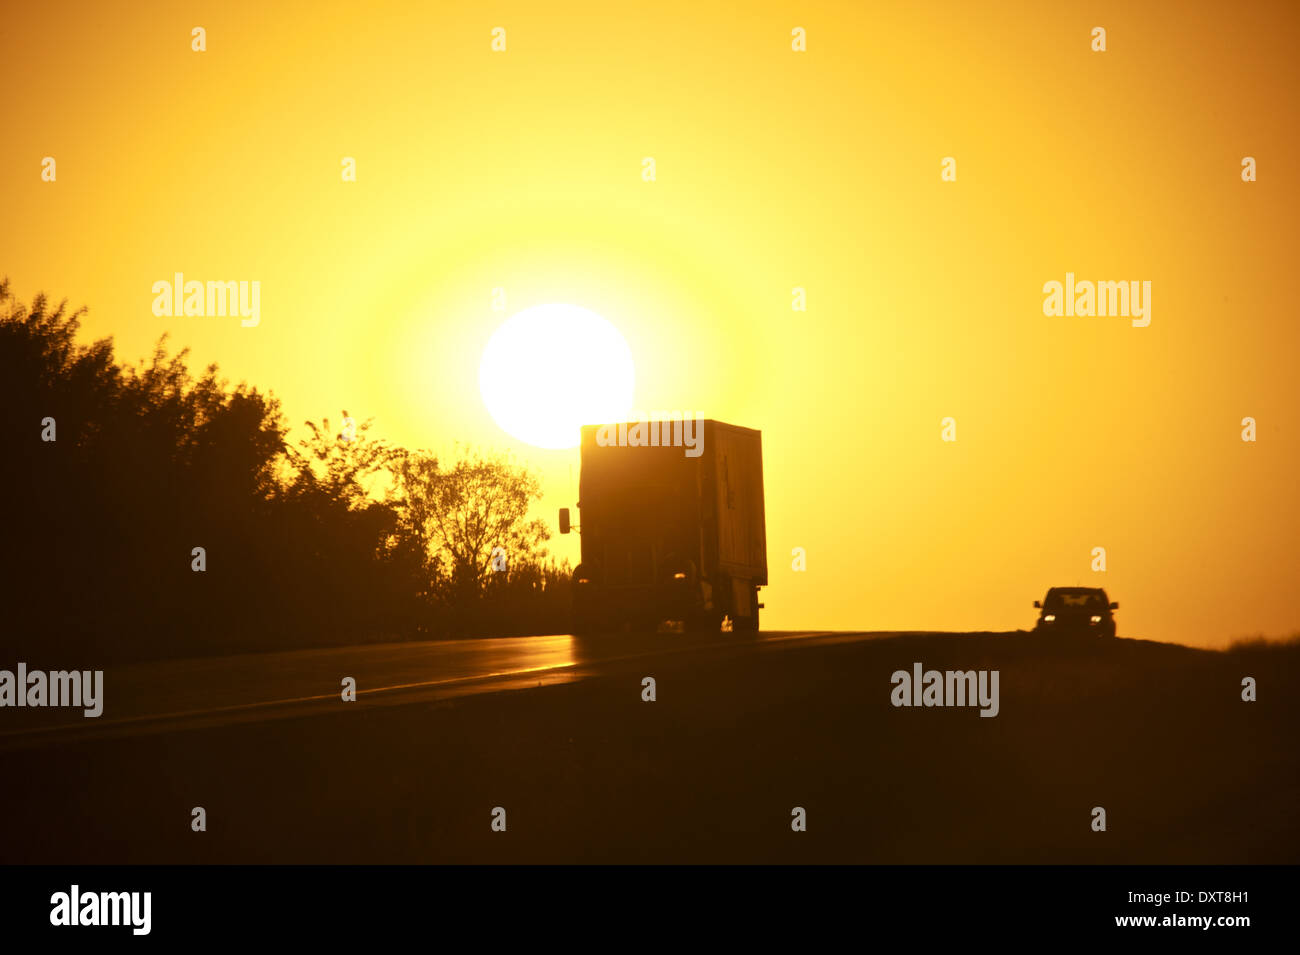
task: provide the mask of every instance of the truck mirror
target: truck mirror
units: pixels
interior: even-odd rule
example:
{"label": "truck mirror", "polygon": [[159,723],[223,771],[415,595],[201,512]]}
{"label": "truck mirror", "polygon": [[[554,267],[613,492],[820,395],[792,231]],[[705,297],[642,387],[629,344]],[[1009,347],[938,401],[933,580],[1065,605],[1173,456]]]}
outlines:
{"label": "truck mirror", "polygon": [[1037,609],[1041,609],[1041,602],[1037,600],[1035,600],[1033,604],[1033,607]]}
{"label": "truck mirror", "polygon": [[570,533],[571,528],[570,519],[570,512],[568,508],[563,508],[559,510],[559,526],[560,534],[564,535]]}
{"label": "truck mirror", "polygon": [[1119,602],[1113,602],[1109,605],[1111,610],[1119,610]]}

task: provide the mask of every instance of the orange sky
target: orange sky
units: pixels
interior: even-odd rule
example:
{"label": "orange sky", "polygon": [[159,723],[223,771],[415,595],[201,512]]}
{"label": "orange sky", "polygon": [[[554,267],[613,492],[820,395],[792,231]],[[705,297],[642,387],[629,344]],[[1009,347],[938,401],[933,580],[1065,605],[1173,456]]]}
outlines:
{"label": "orange sky", "polygon": [[[535,450],[498,430],[478,396],[478,356],[505,316],[535,303],[570,302],[602,314],[624,333],[636,362],[636,407],[692,410],[764,431],[770,571],[765,627],[1008,629],[1032,624],[1031,602],[1053,584],[1103,585],[1120,604],[1120,633],[1213,646],[1242,635],[1300,630],[1298,330],[1290,296],[1297,203],[1297,8],[1292,4],[651,3],[321,4],[40,4],[10,13],[0,43],[7,134],[0,161],[7,221],[0,262],[21,298],[42,290],[91,307],[86,338],[113,334],[121,357],[135,360],[166,330],[195,360],[277,393],[291,423],[348,410],[397,443],[446,452],[455,441],[510,451],[544,475],[544,516],[576,500],[576,451]],[[261,322],[153,315],[151,285],[179,271],[194,279],[261,281]],[[1152,282],[1152,322],[1043,315],[1044,282],[1083,279]],[[1241,181],[1242,156],[1258,159],[1258,182]],[[341,181],[341,157],[357,158],[357,182]],[[1258,442],[1241,441],[1241,418],[1258,420]],[[1107,28],[1107,52],[1091,52],[1092,27]],[[794,26],[807,29],[807,53],[790,51]],[[957,442],[940,441],[942,417],[956,418]],[[1089,569],[1095,546],[1107,548],[1107,573]],[[191,51],[192,27],[207,29],[207,52]],[[490,50],[492,27],[507,29],[507,51]],[[794,546],[808,551],[807,572],[790,570]],[[41,181],[42,157],[57,159],[57,181]],[[791,311],[794,286],[807,289],[807,312]],[[957,181],[940,181],[944,156],[956,158]],[[656,158],[657,181],[642,181],[642,157]],[[505,314],[491,310],[494,287],[509,296]],[[576,538],[562,538],[555,552],[576,558]]]}

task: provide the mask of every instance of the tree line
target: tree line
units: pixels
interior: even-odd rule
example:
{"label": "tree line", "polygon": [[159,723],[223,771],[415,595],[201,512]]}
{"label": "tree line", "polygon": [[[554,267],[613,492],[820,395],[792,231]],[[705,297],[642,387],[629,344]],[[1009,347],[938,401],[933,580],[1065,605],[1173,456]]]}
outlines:
{"label": "tree line", "polygon": [[503,456],[461,448],[450,462],[376,438],[370,421],[336,428],[324,417],[293,441],[274,394],[220,379],[215,363],[196,375],[188,366],[188,350],[168,355],[164,335],[149,358],[132,365],[117,362],[111,337],[83,345],[76,340],[83,314],[38,295],[28,306],[14,299],[6,279],[0,283],[0,410],[5,446],[0,492],[5,511],[3,587],[7,654],[85,668],[99,661],[187,656],[417,638],[562,632],[568,625],[568,568],[546,555],[548,528],[527,514],[541,492],[536,476]]}

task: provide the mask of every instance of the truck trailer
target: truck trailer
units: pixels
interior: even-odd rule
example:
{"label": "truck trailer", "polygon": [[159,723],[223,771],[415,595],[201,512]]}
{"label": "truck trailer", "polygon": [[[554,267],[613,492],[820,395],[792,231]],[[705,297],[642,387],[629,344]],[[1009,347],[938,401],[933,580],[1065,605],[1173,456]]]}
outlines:
{"label": "truck trailer", "polygon": [[[727,617],[736,631],[759,629],[758,589],[768,583],[767,573],[761,432],[708,419],[688,419],[585,426],[581,429],[578,531],[581,535],[581,560],[572,577],[574,628],[579,634],[624,629],[654,629],[665,621],[680,621],[687,629],[717,631]],[[572,526],[567,508],[560,511],[560,531],[567,534]]]}

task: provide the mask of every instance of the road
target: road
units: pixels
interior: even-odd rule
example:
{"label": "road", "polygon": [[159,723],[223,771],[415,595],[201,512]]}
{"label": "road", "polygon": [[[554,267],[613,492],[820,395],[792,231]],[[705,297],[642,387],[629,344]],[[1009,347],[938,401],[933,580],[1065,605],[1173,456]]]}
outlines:
{"label": "road", "polygon": [[[520,638],[398,644],[170,661],[105,669],[103,718],[86,720],[78,710],[4,708],[0,715],[5,776],[21,783],[0,790],[0,818],[12,821],[0,843],[0,863],[628,863],[872,862],[1293,863],[1300,857],[1300,760],[1294,742],[1300,715],[1300,645],[1215,652],[1137,640],[1048,642],[1030,633],[802,633]],[[997,717],[972,705],[896,706],[892,674],[925,668],[999,673]],[[1264,689],[1256,703],[1242,700],[1242,679],[1249,675]],[[491,829],[493,807],[508,807],[509,830]],[[341,681],[357,679],[358,702],[340,700]],[[806,832],[791,829],[792,807],[808,811]],[[1092,829],[1092,809],[1106,810],[1109,829]],[[206,811],[207,829],[190,826],[195,806]],[[642,693],[646,675],[655,679],[655,698]],[[57,661],[28,660],[31,668],[52,668]]]}
{"label": "road", "polygon": [[[891,633],[797,632],[691,634],[663,633],[582,638],[564,635],[412,642],[162,661],[115,666],[104,669],[104,713],[88,719],[80,708],[6,708],[0,728],[0,751],[79,739],[168,731],[181,728],[273,719],[335,709],[342,704],[343,678],[355,679],[357,705],[391,705],[568,682],[610,674],[632,662],[678,654],[727,655],[774,649],[797,643],[801,646],[897,636]],[[59,667],[29,659],[28,670]]]}

